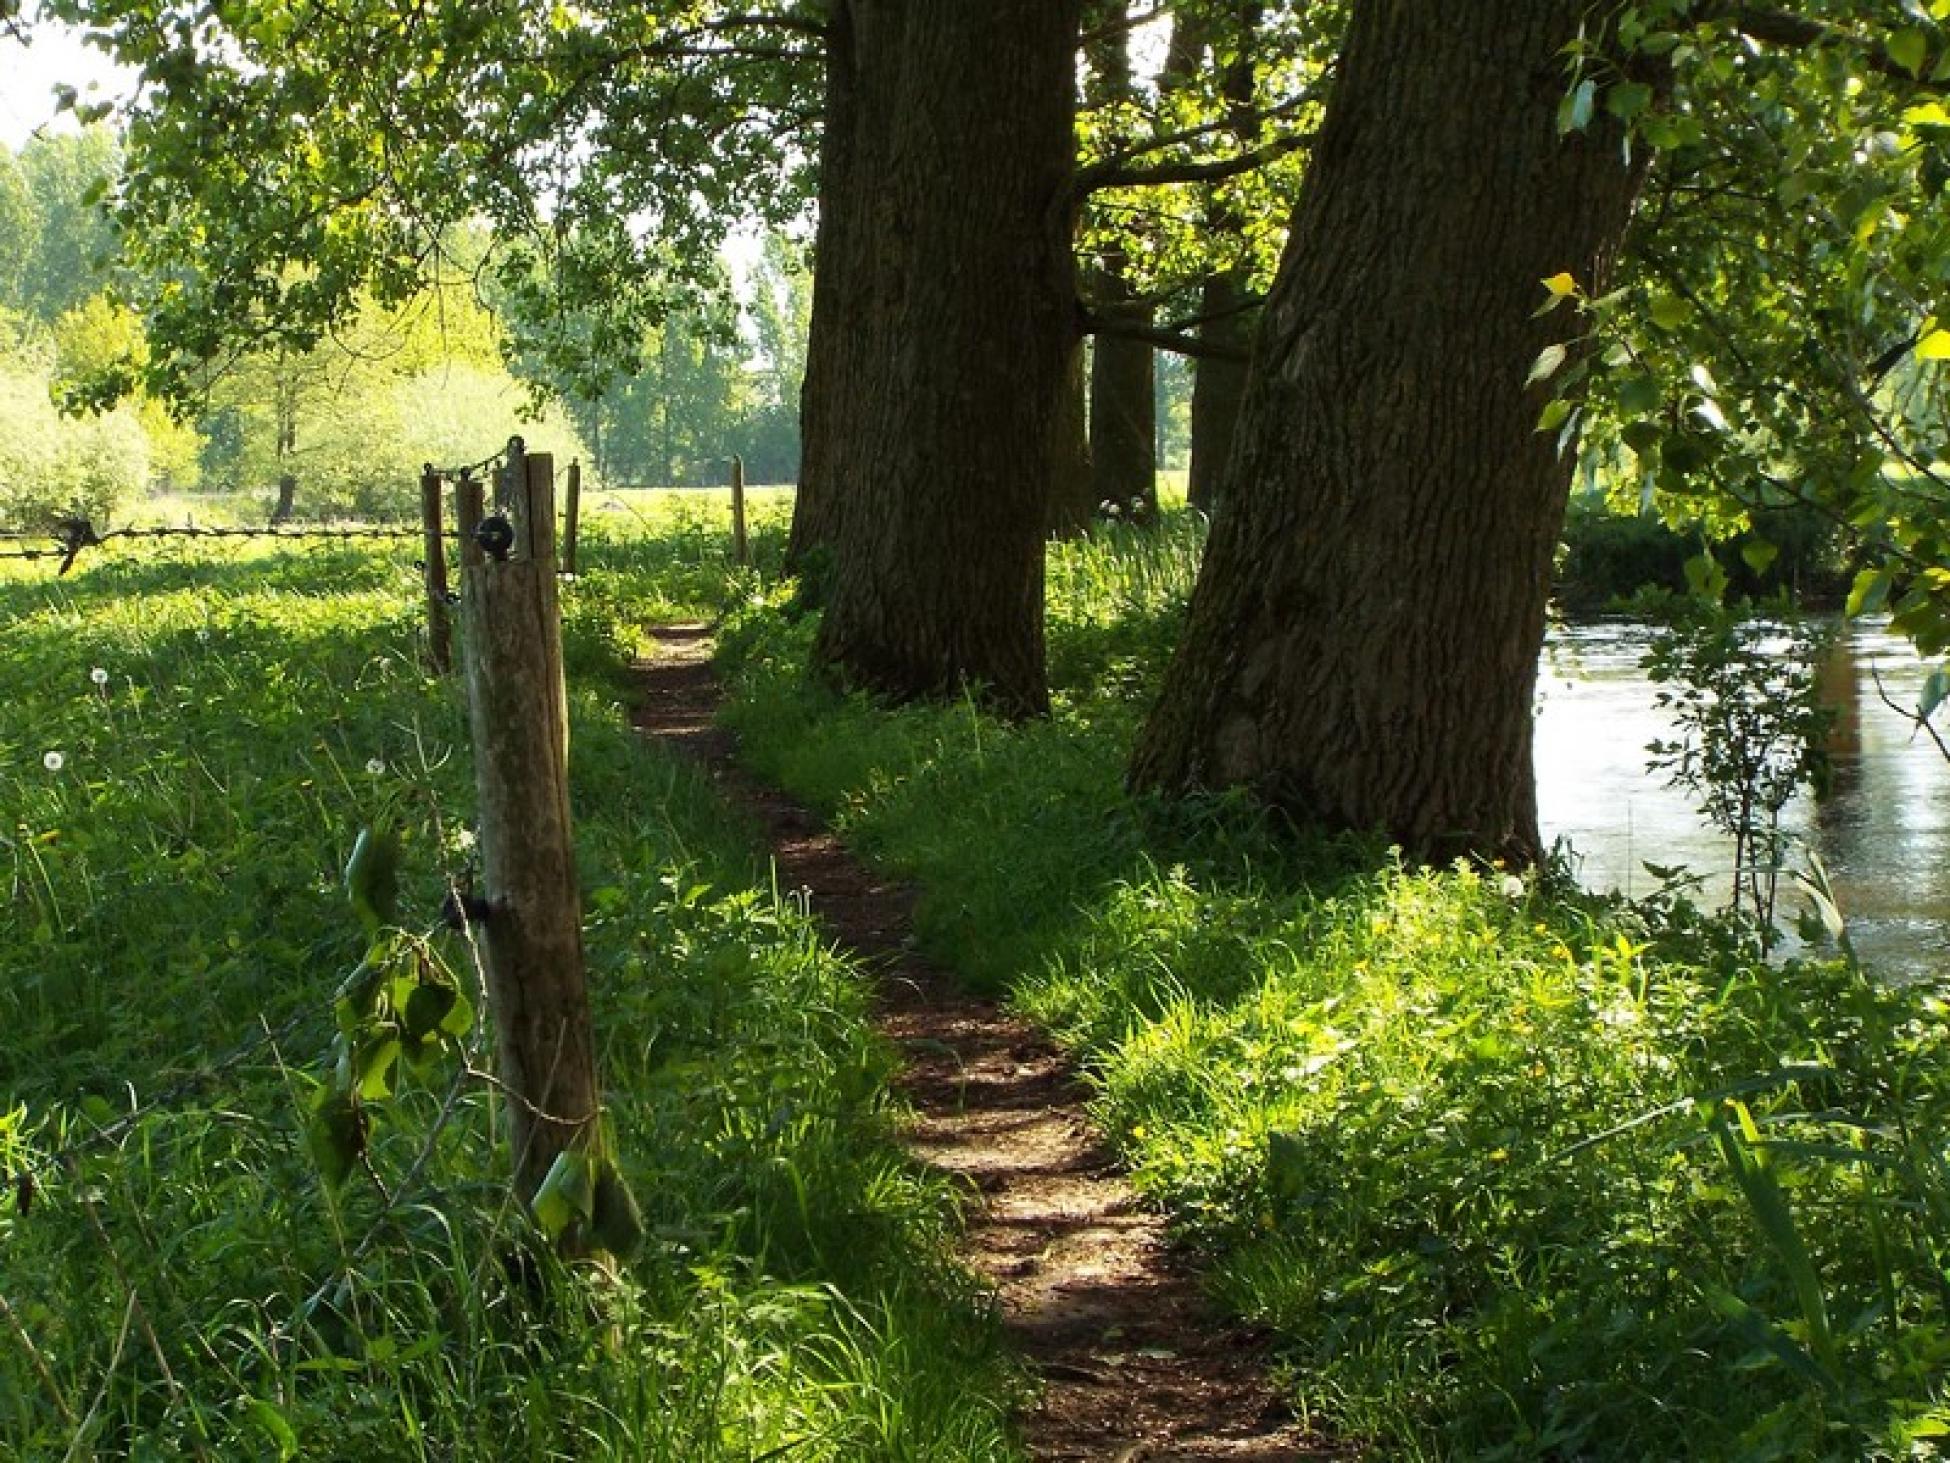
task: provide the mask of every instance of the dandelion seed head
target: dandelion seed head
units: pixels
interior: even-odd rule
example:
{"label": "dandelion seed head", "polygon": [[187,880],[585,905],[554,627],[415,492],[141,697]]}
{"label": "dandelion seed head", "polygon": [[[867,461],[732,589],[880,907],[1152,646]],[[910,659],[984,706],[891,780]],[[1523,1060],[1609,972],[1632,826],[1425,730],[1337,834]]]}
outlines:
{"label": "dandelion seed head", "polygon": [[368,760],[366,764],[367,772],[375,776],[383,775],[386,770],[386,765],[383,759],[375,757]]}
{"label": "dandelion seed head", "polygon": [[65,765],[65,754],[58,750],[48,750],[42,759],[45,769],[51,773],[59,773]]}
{"label": "dandelion seed head", "polygon": [[109,673],[106,668],[98,666],[92,669],[90,673],[90,680],[98,687],[106,687],[110,678]]}

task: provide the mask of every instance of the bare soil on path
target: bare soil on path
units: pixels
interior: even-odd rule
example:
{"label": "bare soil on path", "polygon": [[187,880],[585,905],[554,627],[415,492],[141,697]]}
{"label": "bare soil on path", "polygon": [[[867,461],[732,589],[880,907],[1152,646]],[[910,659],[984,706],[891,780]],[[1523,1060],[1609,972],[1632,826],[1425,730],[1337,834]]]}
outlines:
{"label": "bare soil on path", "polygon": [[710,669],[708,628],[690,625],[660,628],[657,655],[639,667],[638,727],[702,762],[727,798],[753,816],[769,839],[781,888],[805,890],[830,939],[878,979],[878,1025],[905,1055],[898,1085],[914,1108],[907,1143],[922,1160],[964,1179],[972,1193],[962,1259],[993,1284],[1005,1331],[1043,1380],[1040,1398],[1019,1422],[1032,1457],[1052,1463],[1162,1463],[1166,1460],[1280,1460],[1351,1457],[1298,1424],[1265,1378],[1262,1345],[1218,1319],[1167,1238],[1161,1216],[1141,1202],[1084,1119],[1085,1092],[1056,1048],[1025,1022],[960,989],[952,975],[915,954],[912,935],[913,892],[863,866],[806,810],[737,766],[733,737],[714,722],[723,697]]}

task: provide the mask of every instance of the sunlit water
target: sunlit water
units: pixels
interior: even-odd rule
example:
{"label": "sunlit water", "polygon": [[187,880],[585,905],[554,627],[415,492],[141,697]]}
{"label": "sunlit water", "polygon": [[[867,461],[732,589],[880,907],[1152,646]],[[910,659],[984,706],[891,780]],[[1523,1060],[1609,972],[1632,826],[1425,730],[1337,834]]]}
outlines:
{"label": "sunlit water", "polygon": [[[1898,705],[1913,705],[1927,669],[1904,640],[1859,625],[1849,631],[1823,676],[1825,692],[1838,713],[1833,744],[1833,788],[1821,803],[1799,797],[1785,819],[1826,861],[1855,945],[1865,961],[1893,979],[1950,974],[1950,882],[1943,877],[1950,845],[1950,763],[1879,698],[1871,668]],[[1689,796],[1646,770],[1648,742],[1673,735],[1672,721],[1654,707],[1655,688],[1640,667],[1652,628],[1634,621],[1607,621],[1556,627],[1547,642],[1539,672],[1536,753],[1541,821],[1545,840],[1568,839],[1585,885],[1644,895],[1658,885],[1644,864],[1682,865],[1709,878],[1705,896],[1724,903],[1730,884],[1731,844],[1700,819]],[[1784,883],[1780,908],[1789,921],[1803,902]]]}

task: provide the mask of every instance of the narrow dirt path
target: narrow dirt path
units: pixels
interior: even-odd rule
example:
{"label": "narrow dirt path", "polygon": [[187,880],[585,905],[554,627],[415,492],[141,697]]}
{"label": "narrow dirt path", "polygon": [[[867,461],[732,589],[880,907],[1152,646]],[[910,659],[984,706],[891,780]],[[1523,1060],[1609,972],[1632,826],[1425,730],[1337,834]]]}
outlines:
{"label": "narrow dirt path", "polygon": [[713,722],[722,696],[710,670],[708,630],[694,625],[658,629],[659,655],[641,667],[637,726],[704,762],[728,797],[754,815],[769,836],[782,888],[805,889],[829,936],[880,979],[879,1023],[907,1058],[899,1084],[917,1110],[907,1141],[926,1162],[965,1178],[981,1199],[970,1208],[963,1258],[995,1285],[1005,1328],[1045,1382],[1041,1399],[1021,1423],[1032,1457],[1054,1463],[1161,1463],[1165,1460],[1282,1460],[1347,1456],[1299,1426],[1267,1383],[1256,1343],[1220,1323],[1168,1247],[1161,1219],[1141,1203],[1081,1117],[1086,1095],[1054,1048],[1029,1025],[960,990],[952,976],[912,953],[912,891],[884,881],[853,858],[812,814],[735,765],[733,738]]}

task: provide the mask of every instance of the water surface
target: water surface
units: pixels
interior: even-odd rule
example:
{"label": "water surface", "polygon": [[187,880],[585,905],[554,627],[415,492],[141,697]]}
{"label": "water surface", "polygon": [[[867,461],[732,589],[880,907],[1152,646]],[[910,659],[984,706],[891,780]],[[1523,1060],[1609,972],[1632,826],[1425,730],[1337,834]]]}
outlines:
{"label": "water surface", "polygon": [[[1798,797],[1784,819],[1827,863],[1856,947],[1866,961],[1894,978],[1950,974],[1950,890],[1943,875],[1950,846],[1950,762],[1878,698],[1874,674],[1899,705],[1913,705],[1928,668],[1905,641],[1876,627],[1857,625],[1845,632],[1823,674],[1823,690],[1838,713],[1833,742],[1834,786],[1822,801]],[[1658,886],[1644,864],[1682,865],[1709,878],[1706,893],[1714,903],[1725,903],[1730,885],[1731,843],[1699,818],[1689,797],[1646,770],[1648,742],[1675,734],[1671,720],[1654,707],[1655,688],[1639,666],[1653,629],[1640,621],[1608,620],[1555,627],[1548,638],[1539,670],[1536,745],[1540,819],[1546,841],[1565,837],[1577,855],[1580,878],[1589,886],[1643,895]],[[1802,902],[1784,885],[1780,908],[1790,921]]]}

